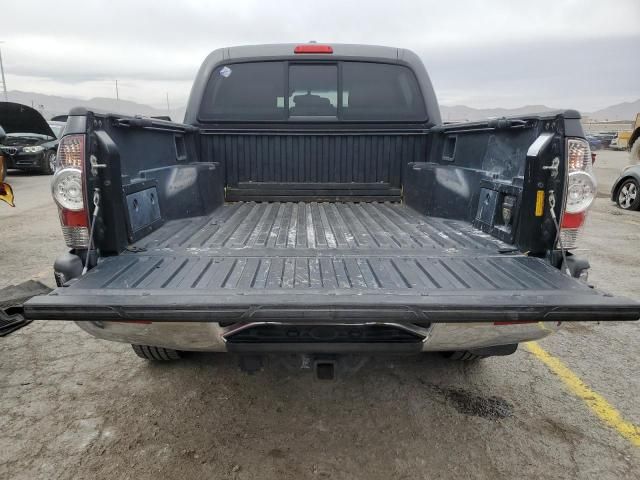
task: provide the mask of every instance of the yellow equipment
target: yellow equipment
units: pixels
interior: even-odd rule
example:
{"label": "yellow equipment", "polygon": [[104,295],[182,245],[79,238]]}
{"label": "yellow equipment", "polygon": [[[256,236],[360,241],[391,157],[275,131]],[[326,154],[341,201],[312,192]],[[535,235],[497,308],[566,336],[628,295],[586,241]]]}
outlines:
{"label": "yellow equipment", "polygon": [[10,206],[15,207],[13,190],[9,184],[4,182],[6,175],[6,167],[4,158],[0,153],[0,200],[5,202],[9,204]]}

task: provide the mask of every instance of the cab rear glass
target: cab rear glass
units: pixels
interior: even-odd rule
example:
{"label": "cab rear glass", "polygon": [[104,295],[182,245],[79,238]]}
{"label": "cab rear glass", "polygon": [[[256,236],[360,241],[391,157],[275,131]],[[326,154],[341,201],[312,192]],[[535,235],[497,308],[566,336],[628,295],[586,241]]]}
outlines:
{"label": "cab rear glass", "polygon": [[427,120],[424,101],[414,74],[409,68],[394,64],[343,61],[333,62],[304,63],[280,61],[264,61],[219,65],[213,72],[205,91],[199,115],[201,121],[315,121],[399,121],[422,122]]}

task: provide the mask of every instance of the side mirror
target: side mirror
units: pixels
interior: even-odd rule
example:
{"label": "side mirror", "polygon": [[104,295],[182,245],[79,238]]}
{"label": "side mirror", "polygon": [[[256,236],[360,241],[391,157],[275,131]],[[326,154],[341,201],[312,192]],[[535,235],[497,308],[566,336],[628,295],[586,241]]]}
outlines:
{"label": "side mirror", "polygon": [[1,125],[0,127],[0,142],[1,142],[5,139],[6,135],[6,133],[2,127]]}

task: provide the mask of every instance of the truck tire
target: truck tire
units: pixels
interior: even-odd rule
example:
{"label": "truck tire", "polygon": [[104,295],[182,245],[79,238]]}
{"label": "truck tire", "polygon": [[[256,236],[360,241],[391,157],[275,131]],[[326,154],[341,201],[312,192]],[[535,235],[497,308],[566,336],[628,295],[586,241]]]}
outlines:
{"label": "truck tire", "polygon": [[517,350],[518,344],[497,345],[497,346],[480,348],[471,350],[465,350],[441,352],[441,355],[450,360],[470,362],[494,356],[505,356],[513,354]]}
{"label": "truck tire", "polygon": [[178,351],[161,347],[148,346],[132,344],[132,348],[138,357],[148,360],[157,361],[166,361],[179,360],[181,357]]}
{"label": "truck tire", "polygon": [[616,196],[615,197],[617,205],[622,209],[627,210],[636,210],[640,209],[640,188],[638,182],[633,178],[627,178],[621,183],[616,192]]}
{"label": "truck tire", "polygon": [[630,151],[630,163],[631,165],[640,164],[640,138],[637,138],[631,146]]}
{"label": "truck tire", "polygon": [[486,355],[479,355],[471,352],[467,350],[463,350],[461,351],[441,352],[441,355],[445,358],[449,360],[456,361],[473,362],[481,359],[486,358]]}

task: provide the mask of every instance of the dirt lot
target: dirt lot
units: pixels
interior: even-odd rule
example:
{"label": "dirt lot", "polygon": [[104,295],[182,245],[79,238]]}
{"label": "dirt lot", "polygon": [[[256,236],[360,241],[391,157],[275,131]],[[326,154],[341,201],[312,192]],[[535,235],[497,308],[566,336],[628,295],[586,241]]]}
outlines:
{"label": "dirt lot", "polygon": [[[128,345],[94,340],[71,323],[38,321],[0,341],[0,478],[14,479],[55,478],[238,478],[410,479],[419,478],[640,478],[640,449],[603,422],[535,356],[522,347],[514,356],[487,360],[475,365],[447,362],[435,355],[381,359],[367,364],[357,376],[328,383],[313,381],[310,375],[274,365],[251,377],[239,371],[232,356],[197,354],[179,363],[155,365],[136,358]],[[640,323],[572,324],[539,344],[573,371],[593,391],[602,396],[631,424],[640,425]],[[64,250],[55,209],[49,197],[49,178],[16,174],[9,177],[16,190],[16,210],[0,204],[0,230],[3,236],[0,287],[34,278],[51,283],[51,265],[55,256]],[[607,199],[610,185],[627,161],[625,152],[599,152],[597,166],[601,190],[582,243],[592,264],[590,280],[601,288],[640,300],[640,212],[622,212]]]}

